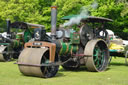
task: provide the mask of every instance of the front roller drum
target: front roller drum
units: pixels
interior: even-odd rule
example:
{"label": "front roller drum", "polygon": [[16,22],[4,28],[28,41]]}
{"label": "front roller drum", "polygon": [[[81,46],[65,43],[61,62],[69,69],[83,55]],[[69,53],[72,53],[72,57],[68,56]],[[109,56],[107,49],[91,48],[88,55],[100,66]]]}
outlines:
{"label": "front roller drum", "polygon": [[96,72],[104,71],[108,65],[109,55],[109,51],[107,45],[104,40],[95,39],[97,40],[92,40],[88,42],[85,48],[84,53],[86,55],[88,55],[88,57],[85,57],[86,65],[87,69],[90,71],[98,71]]}
{"label": "front roller drum", "polygon": [[40,64],[48,64],[50,62],[49,59],[49,49],[47,48],[25,48],[21,53],[18,60],[18,64],[20,72],[25,75],[29,76],[33,76],[42,77],[49,78],[55,76],[58,70],[59,66],[43,66]]}
{"label": "front roller drum", "polygon": [[7,46],[0,46],[0,61],[5,62],[6,61],[8,61],[12,58],[10,56],[7,52]]}

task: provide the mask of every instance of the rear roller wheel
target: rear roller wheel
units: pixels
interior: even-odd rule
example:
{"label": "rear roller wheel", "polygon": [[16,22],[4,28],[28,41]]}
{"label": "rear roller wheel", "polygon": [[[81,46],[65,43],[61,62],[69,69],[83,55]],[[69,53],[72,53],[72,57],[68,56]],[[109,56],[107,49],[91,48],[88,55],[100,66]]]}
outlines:
{"label": "rear roller wheel", "polygon": [[[21,53],[19,57],[18,62],[19,69],[21,72],[22,73],[25,75],[32,76],[42,77],[49,78],[55,76],[57,72],[59,67],[58,65],[56,66],[37,66],[42,64],[46,64],[50,63],[49,60],[49,52],[48,48],[25,48]],[[55,61],[56,61],[58,60],[57,55]]]}
{"label": "rear roller wheel", "polygon": [[89,55],[89,57],[87,57],[86,64],[87,69],[90,71],[99,71],[97,72],[105,70],[108,65],[109,55],[109,53],[107,45],[103,40],[92,40],[88,42],[85,48],[85,52],[84,50],[85,55]]}

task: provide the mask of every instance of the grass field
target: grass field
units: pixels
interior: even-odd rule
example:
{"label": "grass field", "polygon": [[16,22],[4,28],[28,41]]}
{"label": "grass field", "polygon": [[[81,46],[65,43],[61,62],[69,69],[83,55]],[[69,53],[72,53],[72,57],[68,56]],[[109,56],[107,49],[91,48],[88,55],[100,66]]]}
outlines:
{"label": "grass field", "polygon": [[85,69],[87,68],[80,68],[79,71],[66,71],[62,68],[61,67],[56,77],[45,79],[44,78],[32,77],[24,76],[19,72],[18,67],[18,66],[12,63],[15,63],[15,61],[11,62],[0,62],[0,85],[128,85],[128,66],[126,66],[124,62],[124,58],[113,58],[111,64],[106,71],[97,73],[95,72],[89,72]]}

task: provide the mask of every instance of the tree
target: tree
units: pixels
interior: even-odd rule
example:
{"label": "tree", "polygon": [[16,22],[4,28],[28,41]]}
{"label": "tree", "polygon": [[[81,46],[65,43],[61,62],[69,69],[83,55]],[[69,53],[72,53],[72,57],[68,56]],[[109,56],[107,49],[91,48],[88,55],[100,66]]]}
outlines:
{"label": "tree", "polygon": [[[98,5],[97,9],[90,9],[89,11],[91,12],[91,16],[96,16],[109,18],[114,20],[112,24],[111,23],[107,24],[107,28],[113,30],[115,33],[116,34],[126,39],[126,37],[124,35],[126,31],[126,29],[128,29],[127,23],[128,21],[128,17],[126,14],[123,18],[121,15],[123,9],[124,11],[125,3],[117,3],[117,0],[98,0],[97,1]],[[57,2],[53,3],[59,7],[58,9],[58,13],[59,23],[63,23],[63,21],[59,19],[62,17],[68,15],[75,14],[79,14],[81,7],[86,6],[86,7],[93,3],[93,2],[97,0],[74,0],[73,1],[71,0],[57,0],[55,1]]]}
{"label": "tree", "polygon": [[17,21],[22,21],[32,23],[40,23],[42,18],[42,16],[39,11],[38,9],[40,8],[38,0],[0,0],[1,4],[0,2],[0,24],[1,22],[0,26],[4,25],[5,24],[5,20],[8,19],[10,19],[12,22]]}
{"label": "tree", "polygon": [[128,19],[128,12],[127,7],[128,9],[128,3],[125,2],[128,0],[0,0],[0,27],[5,27],[5,20],[9,18],[12,22],[15,21],[22,21],[24,22],[35,23],[44,25],[47,31],[50,31],[51,25],[50,26],[51,20],[51,6],[53,5],[57,6],[58,11],[57,20],[57,26],[59,26],[59,24],[63,24],[64,22],[64,21],[60,19],[64,16],[76,14],[80,14],[82,6],[83,7],[87,7],[91,6],[92,3],[97,2],[98,4],[98,5],[97,9],[88,8],[90,9],[88,9],[91,15],[92,16],[96,16],[109,18],[114,20],[115,21],[111,24],[110,22],[107,28],[111,29],[117,34],[123,38],[126,38],[124,34],[128,33],[128,23],[127,25]]}

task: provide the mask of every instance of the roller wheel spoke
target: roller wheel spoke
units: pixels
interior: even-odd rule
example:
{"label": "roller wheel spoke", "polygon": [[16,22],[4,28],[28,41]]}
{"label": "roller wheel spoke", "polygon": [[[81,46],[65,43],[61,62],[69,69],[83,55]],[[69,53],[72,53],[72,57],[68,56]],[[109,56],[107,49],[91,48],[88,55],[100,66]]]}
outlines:
{"label": "roller wheel spoke", "polygon": [[104,58],[104,51],[102,54],[101,60],[101,64],[103,64]]}
{"label": "roller wheel spoke", "polygon": [[[55,76],[56,72],[57,73],[59,66],[42,66],[43,70],[44,77],[47,78]],[[49,62],[50,64],[49,57],[49,56],[43,56],[42,63],[48,64]],[[49,54],[48,52],[47,54]]]}
{"label": "roller wheel spoke", "polygon": [[97,69],[101,67],[102,67],[102,65],[104,61],[105,54],[104,53],[105,50],[101,49],[100,47],[96,45],[94,49],[94,54],[93,55],[94,59],[94,63]]}
{"label": "roller wheel spoke", "polygon": [[101,63],[100,64],[101,61],[101,57],[102,59],[101,54],[102,53],[99,47],[97,45],[94,50],[94,56],[93,54],[94,58],[94,62],[97,68],[99,67]]}

